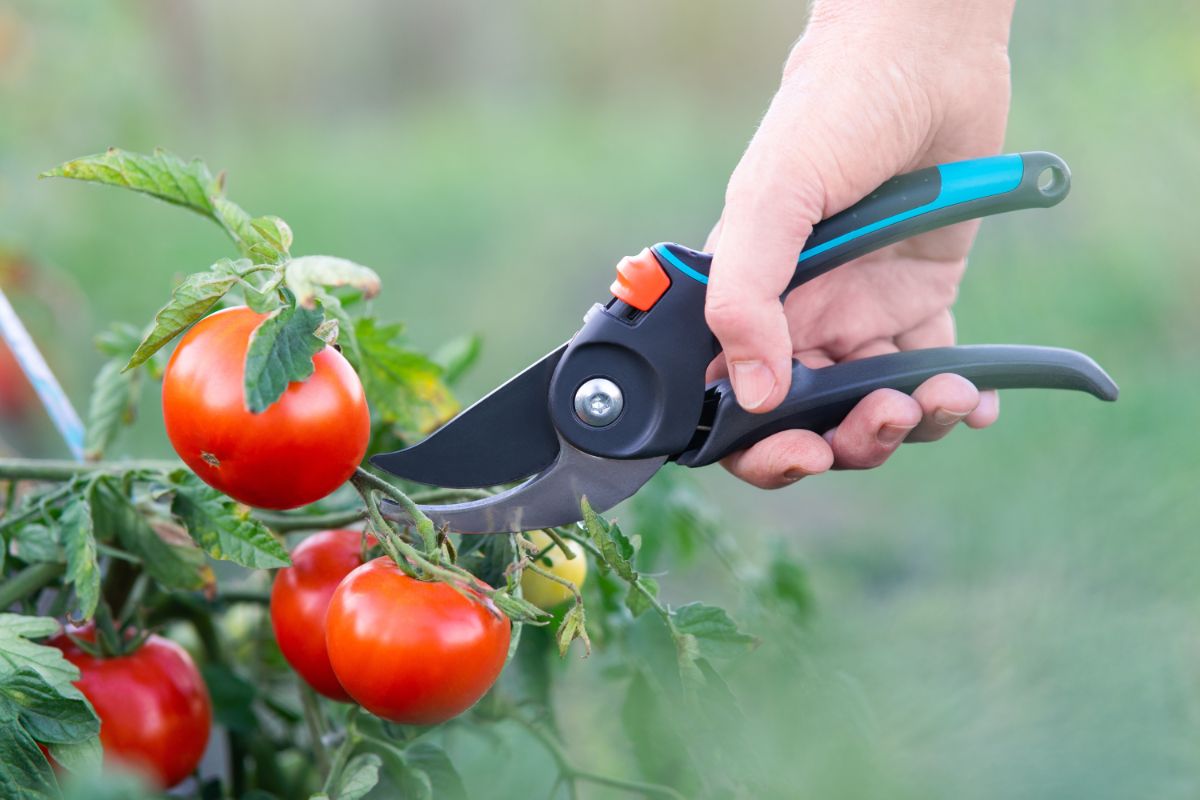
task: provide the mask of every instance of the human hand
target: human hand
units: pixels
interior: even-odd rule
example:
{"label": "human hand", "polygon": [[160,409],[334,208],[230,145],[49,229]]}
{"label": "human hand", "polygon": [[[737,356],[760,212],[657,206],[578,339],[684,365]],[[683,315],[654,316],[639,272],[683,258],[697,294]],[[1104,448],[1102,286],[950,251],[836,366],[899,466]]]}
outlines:
{"label": "human hand", "polygon": [[[705,247],[713,254],[705,314],[724,351],[709,368],[709,380],[729,374],[740,404],[749,411],[769,412],[787,395],[793,357],[812,367],[903,350],[951,345],[955,337],[951,311],[978,221],[929,232],[870,254],[800,286],[779,302],[813,224],[855,203],[892,176],[926,166],[1000,152],[1010,97],[1007,40],[1014,0],[828,0],[815,6],[808,29],[788,59],[780,88],[730,180],[723,212]],[[722,461],[734,474],[761,488],[777,488],[831,468],[867,469],[882,464],[902,442],[939,440],[961,421],[976,429],[992,424],[999,414],[998,396],[947,373],[926,381],[911,396],[885,388],[865,397],[838,427],[822,436],[802,429],[780,432]]]}

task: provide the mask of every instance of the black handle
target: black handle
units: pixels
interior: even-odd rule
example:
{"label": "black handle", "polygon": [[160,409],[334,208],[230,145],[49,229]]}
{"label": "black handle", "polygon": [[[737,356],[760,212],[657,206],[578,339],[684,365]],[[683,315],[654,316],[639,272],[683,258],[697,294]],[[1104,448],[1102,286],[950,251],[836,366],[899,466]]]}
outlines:
{"label": "black handle", "polygon": [[738,405],[727,379],[709,386],[706,403],[711,430],[676,458],[677,462],[693,468],[709,464],[781,430],[804,429],[822,432],[836,426],[863,397],[879,388],[892,388],[909,394],[928,378],[945,372],[963,376],[981,388],[1044,388],[1083,391],[1110,402],[1117,398],[1118,386],[1091,358],[1079,352],[1057,348],[1005,345],[977,345],[916,350],[868,358],[813,370],[795,362],[789,394],[778,408],[762,415],[746,412]]}
{"label": "black handle", "polygon": [[[1070,187],[1070,169],[1060,157],[1046,152],[1030,152],[975,159],[939,165],[892,178],[858,203],[816,224],[799,256],[796,271],[785,292],[855,258],[910,237],[959,222],[1014,210],[1053,206],[1065,199]],[[662,262],[675,268],[691,279],[706,283],[712,256],[676,244],[662,243],[653,247]]]}

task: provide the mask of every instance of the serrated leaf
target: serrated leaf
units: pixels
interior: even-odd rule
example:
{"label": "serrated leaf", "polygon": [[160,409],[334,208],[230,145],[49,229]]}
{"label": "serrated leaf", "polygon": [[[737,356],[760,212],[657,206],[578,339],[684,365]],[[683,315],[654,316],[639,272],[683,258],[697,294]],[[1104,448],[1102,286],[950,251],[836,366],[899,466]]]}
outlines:
{"label": "serrated leaf", "polygon": [[581,504],[584,519],[583,525],[586,532],[600,551],[603,561],[622,578],[631,582],[637,579],[637,572],[633,569],[632,560],[635,554],[635,548],[632,542],[620,531],[619,527],[608,522],[595,512],[584,497]]}
{"label": "serrated leaf", "polygon": [[[626,596],[626,605],[635,619],[653,607],[651,600],[632,583]],[[659,586],[656,580],[643,576],[639,576],[638,583],[647,589],[651,596],[657,598],[659,590]]]}
{"label": "serrated leaf", "polygon": [[583,605],[575,602],[566,612],[556,634],[556,639],[560,657],[565,657],[571,643],[577,639],[581,640],[585,647],[585,655],[590,655],[591,645],[586,629],[586,617]]}
{"label": "serrated leaf", "polygon": [[482,340],[478,335],[472,334],[454,339],[444,344],[434,353],[432,360],[442,369],[443,379],[448,385],[454,385],[463,375],[478,359],[482,349]]}
{"label": "serrated leaf", "polygon": [[344,768],[337,786],[334,790],[332,800],[360,800],[378,784],[379,778],[379,771],[382,765],[381,757],[374,753],[361,753],[351,758]]}
{"label": "serrated leaf", "polygon": [[88,497],[92,512],[94,535],[101,540],[115,540],[125,550],[139,558],[144,569],[158,582],[167,588],[187,590],[202,588],[210,581],[211,573],[202,551],[191,543],[186,546],[174,545],[164,540],[127,497],[115,478],[107,477],[95,481]]}
{"label": "serrated leaf", "polygon": [[54,635],[59,629],[59,623],[51,617],[32,617],[0,612],[0,682],[23,669],[32,669],[59,694],[67,698],[82,698],[82,694],[71,684],[80,677],[78,669],[64,658],[62,652],[56,648],[39,644],[30,640]]}
{"label": "serrated leaf", "polygon": [[724,609],[701,603],[692,603],[675,609],[672,614],[675,629],[681,634],[695,637],[702,652],[709,657],[718,658],[729,658],[745,652],[757,644],[758,638],[741,631]]}
{"label": "serrated leaf", "polygon": [[255,218],[250,221],[251,228],[259,234],[264,241],[279,252],[285,254],[289,251],[293,241],[293,232],[289,225],[279,217],[271,215]]}
{"label": "serrated leaf", "polygon": [[356,290],[365,298],[372,298],[378,294],[381,284],[379,276],[369,268],[343,258],[315,255],[291,259],[285,266],[285,282],[295,295],[297,303],[308,308],[314,308],[319,288],[350,287]]}
{"label": "serrated leaf", "polygon": [[143,337],[142,333],[134,325],[123,322],[112,323],[109,328],[96,335],[95,340],[95,346],[99,352],[112,358],[119,358],[123,362],[127,361],[137,347]]}
{"label": "serrated leaf", "polygon": [[283,262],[287,256],[286,248],[280,248],[279,234],[266,236],[261,229],[266,218],[252,218],[248,212],[222,194],[212,197],[212,216],[226,231],[235,242],[243,254],[257,263],[278,264]]}
{"label": "serrated leaf", "polygon": [[151,330],[142,341],[124,368],[129,370],[143,363],[188,327],[203,317],[239,281],[239,272],[251,266],[249,261],[232,262],[225,258],[215,263],[208,271],[189,274],[173,292],[170,301],[156,313]]}
{"label": "serrated leaf", "polygon": [[[35,740],[45,743],[68,743],[84,741],[99,734],[100,723],[91,706],[81,695],[65,697],[34,669],[26,667],[9,674],[0,680],[0,705],[12,711],[26,730]],[[0,711],[0,716],[9,716],[5,711]]]}
{"label": "serrated leaf", "polygon": [[141,373],[124,370],[122,360],[111,360],[104,364],[94,380],[90,398],[85,433],[84,456],[89,460],[99,460],[115,438],[121,426],[132,423],[139,399],[141,386]]}
{"label": "serrated leaf", "polygon": [[148,155],[129,152],[111,147],[106,153],[88,156],[68,162],[43,173],[40,177],[61,177],[116,186],[147,194],[168,202],[188,208],[206,216],[213,215],[212,197],[219,189],[207,165],[199,159],[186,162],[169,152],[159,149]]}
{"label": "serrated leaf", "polygon": [[446,752],[437,746],[426,742],[416,742],[406,748],[405,755],[408,762],[429,776],[434,797],[438,800],[468,800],[467,791],[461,777]]}
{"label": "serrated leaf", "polygon": [[86,620],[92,617],[99,599],[100,589],[100,573],[90,505],[85,498],[76,496],[70,501],[63,511],[59,520],[61,541],[66,554],[67,567],[65,581],[74,587],[78,615],[77,619]]}
{"label": "serrated leaf", "polygon": [[291,562],[286,549],[265,526],[253,518],[229,498],[200,481],[194,474],[181,470],[171,474],[174,491],[171,510],[201,547],[214,558],[230,561],[253,569],[266,569],[289,566]]}
{"label": "serrated leaf", "polygon": [[102,761],[102,750],[98,736],[77,742],[54,743],[47,745],[55,762],[69,772],[90,775],[94,774],[100,769]]}
{"label": "serrated leaf", "polygon": [[328,345],[336,345],[339,335],[339,323],[337,319],[326,319],[317,328],[313,334]]}
{"label": "serrated leaf", "polygon": [[697,662],[700,658],[700,648],[698,638],[691,634],[681,633],[674,636],[679,677],[683,688],[688,696],[694,698],[696,692],[705,685],[705,677]]}
{"label": "serrated leaf", "polygon": [[443,381],[440,367],[425,356],[404,346],[401,325],[381,325],[372,318],[360,318],[353,323],[353,347],[343,351],[351,361],[363,382],[369,405],[384,421],[395,426],[404,433],[415,434],[425,433],[435,428],[457,413],[459,405]]}
{"label": "serrated leaf", "polygon": [[51,563],[62,562],[65,558],[65,554],[62,550],[55,531],[40,523],[23,524],[12,536],[10,545],[14,556],[28,563]]}
{"label": "serrated leaf", "polygon": [[0,797],[28,800],[58,800],[61,796],[53,770],[31,737],[15,719],[0,717]]}
{"label": "serrated leaf", "polygon": [[394,773],[393,778],[396,784],[397,796],[409,800],[434,800],[432,781],[424,770],[405,760]]}
{"label": "serrated leaf", "polygon": [[314,334],[323,320],[323,311],[299,306],[285,306],[266,318],[251,334],[245,361],[244,387],[246,409],[252,413],[261,413],[280,398],[291,383],[305,380],[315,372],[313,357],[327,345]]}

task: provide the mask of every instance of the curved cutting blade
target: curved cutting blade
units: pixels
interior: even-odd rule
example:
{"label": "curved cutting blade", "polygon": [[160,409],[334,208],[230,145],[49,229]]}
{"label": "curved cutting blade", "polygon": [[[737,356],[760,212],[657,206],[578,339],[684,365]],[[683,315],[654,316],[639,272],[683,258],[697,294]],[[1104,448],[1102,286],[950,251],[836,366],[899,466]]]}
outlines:
{"label": "curved cutting blade", "polygon": [[558,437],[549,417],[548,398],[550,380],[565,349],[564,344],[527,368],[461,413],[417,444],[405,449],[373,456],[370,463],[391,473],[416,482],[450,488],[486,487],[523,479],[548,467],[559,453]]}
{"label": "curved cutting blade", "polygon": [[[635,493],[666,462],[666,456],[632,460],[608,459],[584,453],[556,435],[559,450],[558,456],[550,467],[522,484],[489,498],[456,504],[419,506],[437,525],[461,533],[483,533],[514,532],[572,524],[582,518],[581,501],[585,496],[596,511],[603,512]],[[385,516],[402,521],[410,521],[400,507],[389,502],[384,507]]]}

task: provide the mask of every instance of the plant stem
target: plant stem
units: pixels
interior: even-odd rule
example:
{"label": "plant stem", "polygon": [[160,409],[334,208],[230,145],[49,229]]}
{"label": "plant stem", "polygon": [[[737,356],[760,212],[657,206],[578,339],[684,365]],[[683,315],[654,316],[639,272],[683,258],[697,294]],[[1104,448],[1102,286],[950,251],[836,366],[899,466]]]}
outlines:
{"label": "plant stem", "polygon": [[353,508],[344,510],[311,515],[291,514],[256,510],[253,515],[261,522],[278,533],[286,533],[295,531],[337,529],[361,521],[366,515],[362,508]]}
{"label": "plant stem", "polygon": [[66,481],[86,473],[124,471],[139,469],[161,471],[170,471],[184,466],[181,462],[164,460],[135,460],[119,462],[96,462],[88,463],[69,460],[13,458],[1,458],[0,463],[0,479],[15,479],[53,481]]}
{"label": "plant stem", "polygon": [[328,795],[332,795],[333,788],[337,785],[353,750],[357,747],[361,739],[355,727],[355,722],[358,706],[352,706],[347,715],[345,725],[345,738],[339,746],[334,755],[333,761],[327,774],[323,787],[323,792]]}
{"label": "plant stem", "polygon": [[[626,581],[633,587],[638,590],[662,618],[673,635],[678,634],[670,610],[641,582],[640,577],[632,581]],[[603,555],[599,548],[589,539],[563,529],[556,529],[562,536],[578,543],[600,560],[604,561]]]}
{"label": "plant stem", "polygon": [[419,503],[427,503],[445,500],[460,499],[483,499],[493,496],[493,492],[482,489],[460,488],[439,488],[414,493],[410,496],[413,501]]}
{"label": "plant stem", "polygon": [[329,757],[323,742],[324,728],[322,721],[321,713],[315,691],[302,680],[297,679],[300,685],[300,694],[306,723],[319,770],[324,773],[328,774],[331,768]]}
{"label": "plant stem", "polygon": [[647,797],[660,797],[672,800],[684,800],[684,796],[672,788],[664,785],[616,778],[586,771],[575,767],[560,744],[554,737],[532,722],[518,715],[512,715],[511,718],[531,733],[549,752],[568,785],[568,791],[571,791],[571,785],[576,781],[584,781],[641,794]]}
{"label": "plant stem", "polygon": [[6,516],[0,520],[0,530],[6,530],[42,514],[45,506],[52,504],[69,495],[74,489],[74,484],[72,483],[36,498],[36,502],[21,512],[13,516]]}
{"label": "plant stem", "polygon": [[351,479],[360,489],[365,486],[375,490],[387,496],[399,504],[412,521],[421,537],[427,553],[432,554],[438,549],[436,530],[431,520],[424,514],[413,500],[396,487],[359,467]]}
{"label": "plant stem", "polygon": [[15,602],[37,591],[60,575],[64,569],[64,565],[59,563],[41,563],[28,566],[0,585],[0,610],[6,609]]}

